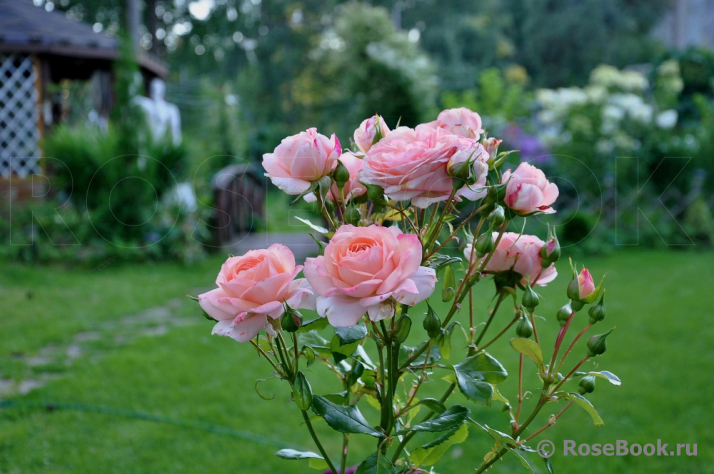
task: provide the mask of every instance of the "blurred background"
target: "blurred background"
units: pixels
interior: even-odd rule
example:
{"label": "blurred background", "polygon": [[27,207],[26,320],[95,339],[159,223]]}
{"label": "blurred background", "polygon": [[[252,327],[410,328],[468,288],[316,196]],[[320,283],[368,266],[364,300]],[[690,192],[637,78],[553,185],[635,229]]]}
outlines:
{"label": "blurred background", "polygon": [[[603,387],[591,397],[608,424],[599,428],[588,426],[587,415],[560,422],[550,437],[602,443],[622,439],[638,442],[700,443],[698,457],[553,459],[561,473],[585,467],[592,472],[712,472],[713,417],[708,412],[709,373],[714,369],[707,297],[714,282],[714,0],[391,0],[363,2],[328,0],[0,0],[0,393],[0,472],[309,472],[308,467],[271,457],[282,447],[309,449],[284,387],[270,381],[260,390],[277,395],[273,401],[262,401],[249,384],[270,374],[248,349],[229,340],[210,339],[210,326],[183,297],[209,288],[224,256],[279,241],[289,244],[301,260],[315,248],[299,218],[319,219],[311,204],[294,204],[265,180],[259,160],[285,137],[314,126],[323,134],[336,133],[345,147],[362,119],[379,112],[391,127],[431,121],[444,108],[467,107],[481,114],[487,134],[504,139],[501,149],[515,149],[508,162],[531,161],[561,188],[557,215],[524,223],[529,231],[545,236],[545,222],[555,225],[565,253],[608,275],[611,323],[618,326],[608,367],[623,379],[623,387]],[[488,439],[477,437],[453,452],[441,472],[464,472],[488,449]],[[550,318],[563,301],[565,281],[548,288],[543,313]],[[518,462],[504,461],[502,471],[521,468]],[[484,311],[492,294],[482,289]],[[492,413],[494,426],[504,420]]]}

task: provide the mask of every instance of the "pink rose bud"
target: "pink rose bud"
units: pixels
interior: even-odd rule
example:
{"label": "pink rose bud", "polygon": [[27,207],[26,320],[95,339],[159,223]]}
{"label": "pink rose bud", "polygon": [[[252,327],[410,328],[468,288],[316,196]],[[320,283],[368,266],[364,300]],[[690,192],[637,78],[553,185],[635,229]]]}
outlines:
{"label": "pink rose bud", "polygon": [[589,271],[585,268],[583,268],[580,273],[578,277],[578,285],[580,298],[583,299],[589,296],[595,289],[595,285],[592,277]]}
{"label": "pink rose bud", "polygon": [[485,178],[488,172],[488,154],[481,144],[476,143],[473,147],[460,149],[452,155],[447,165],[447,170],[449,175],[458,179],[454,185],[458,189],[462,187],[465,181],[468,185],[473,185],[482,180],[482,186],[485,185]]}
{"label": "pink rose bud", "polygon": [[266,170],[266,174],[276,186],[288,194],[299,195],[306,192],[320,179],[329,175],[336,165],[341,153],[340,142],[334,134],[329,138],[318,133],[315,128],[311,128],[306,131],[284,139],[272,153],[263,154],[263,166]]}
{"label": "pink rose bud", "polygon": [[547,180],[543,172],[530,164],[522,162],[513,173],[510,169],[503,174],[502,183],[507,184],[506,189],[505,204],[519,215],[524,216],[540,213],[548,214],[556,212],[550,206],[555,202],[559,193],[557,186]]}
{"label": "pink rose bud", "polygon": [[548,239],[545,246],[541,250],[540,255],[542,258],[542,265],[545,267],[557,261],[561,254],[561,249],[555,232],[554,227],[548,226]]}
{"label": "pink rose bud", "polygon": [[476,113],[466,108],[457,108],[444,110],[438,116],[434,124],[436,127],[448,130],[452,134],[476,140],[479,140],[480,135],[483,131],[481,117]]}
{"label": "pink rose bud", "polygon": [[495,162],[498,154],[498,149],[503,140],[491,137],[484,140],[483,145],[485,149],[489,155],[489,163]]}
{"label": "pink rose bud", "polygon": [[573,307],[576,311],[581,309],[584,304],[589,304],[595,301],[599,295],[602,289],[603,281],[596,287],[591,274],[587,268],[583,268],[578,274],[573,265],[572,269],[573,273],[573,278],[568,287],[567,291],[567,295],[573,303]]}
{"label": "pink rose bud", "polygon": [[355,143],[361,151],[365,153],[369,151],[372,146],[387,134],[390,130],[384,121],[378,114],[363,121],[355,131],[353,136]]}
{"label": "pink rose bud", "polygon": [[240,342],[250,341],[264,328],[268,331],[273,331],[267,318],[276,319],[283,315],[286,303],[290,308],[301,309],[315,309],[315,301],[312,289],[306,279],[294,279],[303,267],[296,266],[294,257],[290,249],[280,244],[275,244],[267,249],[249,251],[244,256],[230,257],[224,263],[216,280],[218,288],[198,296],[200,306],[209,316],[217,321],[211,333],[230,337]]}
{"label": "pink rose bud", "polygon": [[326,317],[334,327],[355,326],[366,312],[372,321],[378,321],[393,316],[395,302],[411,306],[426,299],[433,293],[436,281],[435,270],[421,266],[422,246],[417,235],[403,233],[396,227],[387,228],[382,226],[356,227],[344,223],[336,232],[324,250],[324,255],[307,259],[305,265],[305,276],[317,293],[317,311],[320,316]]}

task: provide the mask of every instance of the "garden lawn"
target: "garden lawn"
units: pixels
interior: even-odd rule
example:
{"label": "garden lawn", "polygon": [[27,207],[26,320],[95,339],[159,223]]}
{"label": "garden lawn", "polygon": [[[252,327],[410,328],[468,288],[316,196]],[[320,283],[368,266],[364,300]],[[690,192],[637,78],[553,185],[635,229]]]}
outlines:
{"label": "garden lawn", "polygon": [[[212,285],[221,260],[213,258],[199,266],[187,268],[171,264],[106,266],[93,271],[1,263],[0,286],[0,379],[7,380],[41,379],[46,384],[26,394],[3,399],[7,406],[0,411],[0,473],[71,472],[108,473],[203,472],[225,473],[314,472],[304,462],[279,460],[272,454],[282,447],[315,450],[285,384],[273,379],[259,385],[262,395],[275,397],[264,401],[253,390],[256,379],[270,376],[268,365],[251,348],[228,339],[210,336],[211,325],[184,295]],[[606,424],[595,428],[588,414],[575,406],[537,440],[552,439],[557,445],[552,461],[556,472],[712,473],[714,436],[711,408],[714,326],[710,321],[714,255],[702,253],[635,251],[586,260],[596,278],[607,272],[607,318],[593,329],[598,334],[616,326],[604,355],[595,359],[599,370],[612,370],[624,383],[617,388],[600,379],[590,398]],[[673,450],[677,443],[698,444],[697,457],[575,457],[562,455],[562,439],[585,443],[656,443],[659,438]],[[543,290],[537,313],[548,319],[539,323],[539,333],[548,358],[558,327],[553,314],[565,302],[564,293],[569,277],[566,261],[559,264],[560,278]],[[447,451],[438,473],[470,472],[493,444],[489,436],[470,427],[472,437]],[[493,410],[471,403],[458,394],[451,402],[468,405],[476,418],[499,430],[507,431],[507,416],[496,401]],[[505,340],[491,351],[512,374],[500,389],[512,401],[518,357]],[[375,440],[363,435],[352,435],[350,464],[357,464],[372,448]],[[308,374],[317,393],[339,390],[315,365]],[[476,287],[478,315],[484,315],[494,288],[487,282]],[[517,460],[507,458],[488,472],[526,472]],[[425,394],[440,395],[447,386],[437,375],[425,388]],[[546,407],[533,425],[535,430],[563,405]],[[456,331],[453,341],[455,361],[460,360],[465,339]],[[537,389],[533,364],[526,366],[525,388]],[[322,436],[330,453],[338,453],[340,441],[337,436]],[[512,318],[505,309],[493,323],[492,335]],[[377,423],[378,413],[366,403],[359,406],[370,422]],[[418,307],[410,312],[415,321],[412,337],[421,333]],[[573,350],[572,364],[584,354],[583,343]],[[318,433],[331,435],[324,422],[317,421]],[[579,330],[586,318],[582,314],[573,326]],[[427,442],[434,435],[422,434],[415,438]],[[534,464],[541,470],[545,465],[534,455]],[[168,312],[170,318],[151,318]],[[82,349],[69,357],[73,346]]]}

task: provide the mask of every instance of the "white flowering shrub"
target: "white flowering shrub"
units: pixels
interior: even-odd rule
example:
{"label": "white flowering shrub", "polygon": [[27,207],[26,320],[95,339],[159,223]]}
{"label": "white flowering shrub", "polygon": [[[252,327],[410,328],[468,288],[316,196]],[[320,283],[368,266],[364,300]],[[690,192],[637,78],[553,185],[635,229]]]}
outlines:
{"label": "white flowering shrub", "polygon": [[625,173],[633,178],[632,185],[636,185],[636,175],[629,170],[618,169],[618,157],[637,157],[645,168],[656,165],[665,156],[680,156],[683,149],[695,146],[693,137],[683,140],[674,133],[678,120],[676,97],[682,88],[677,61],[666,61],[654,72],[652,81],[642,73],[634,71],[622,71],[612,66],[602,65],[592,71],[588,85],[582,88],[574,87],[555,89],[541,89],[536,92],[536,100],[540,108],[537,114],[537,136],[549,145],[553,154],[569,156],[575,160],[559,160],[559,164],[568,166],[568,173],[574,173],[581,179],[577,181],[594,193],[599,192],[599,185],[606,176]]}

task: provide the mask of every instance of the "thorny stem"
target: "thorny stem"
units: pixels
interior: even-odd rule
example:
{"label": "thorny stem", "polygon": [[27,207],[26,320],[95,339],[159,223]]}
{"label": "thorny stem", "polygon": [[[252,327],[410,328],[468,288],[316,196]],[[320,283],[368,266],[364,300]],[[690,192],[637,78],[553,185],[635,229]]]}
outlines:
{"label": "thorny stem", "polygon": [[586,356],[565,376],[555,388],[554,391],[557,391],[582,365],[585,362],[589,359],[589,356]]}
{"label": "thorny stem", "polygon": [[522,403],[524,398],[523,389],[523,366],[524,358],[523,354],[519,354],[519,367],[518,390],[518,402],[517,409],[515,417],[515,426],[518,426],[518,422],[520,418],[521,409],[522,407]]}
{"label": "thorny stem", "polygon": [[424,364],[421,370],[421,373],[416,385],[412,391],[412,392],[404,407],[395,414],[395,418],[398,418],[411,409],[411,405],[421,385],[426,378],[424,375],[428,366],[428,362],[432,347],[434,341],[430,340],[429,345],[426,352]]}
{"label": "thorny stem", "polygon": [[[407,444],[416,433],[415,431],[411,431],[405,435],[400,443],[397,448],[392,458],[392,463],[396,463],[399,458],[400,454]],[[439,401],[442,403],[445,402],[454,390],[457,384],[451,384]],[[418,423],[422,423],[433,417],[435,413],[431,411]]]}
{"label": "thorny stem", "polygon": [[507,326],[493,338],[483,346],[479,347],[479,352],[483,351],[484,350],[495,342],[515,324],[520,318],[521,317],[517,316],[510,322],[509,322]]}
{"label": "thorny stem", "polygon": [[[342,199],[338,199],[338,198],[332,191],[332,189],[330,189],[330,193],[333,197],[333,201],[337,210],[340,222],[345,223],[344,218],[344,216],[342,208],[342,204],[340,204],[344,202],[344,194],[343,189],[340,189],[340,194]],[[346,209],[346,204],[345,206],[345,211]]]}
{"label": "thorny stem", "polygon": [[305,410],[301,410],[305,423],[307,426],[312,438],[321,454],[326,462],[333,473],[343,472],[345,471],[338,471],[333,463],[328,456],[327,453],[319,440],[311,422],[308,414]]}
{"label": "thorny stem", "polygon": [[587,324],[580,333],[576,336],[567,349],[560,362],[557,368],[555,373],[558,373],[569,354],[577,342],[590,328],[592,324]]}
{"label": "thorny stem", "polygon": [[295,366],[294,371],[296,375],[299,369],[299,354],[297,336],[297,332],[293,332],[292,336],[293,338],[294,348],[295,362]]}
{"label": "thorny stem", "polygon": [[431,256],[437,252],[442,248],[455,237],[462,228],[474,217],[480,212],[484,209],[485,205],[477,209],[463,221],[459,225],[449,237],[444,240],[444,242],[439,245],[431,251],[427,253],[425,259],[427,259]]}
{"label": "thorny stem", "polygon": [[[306,410],[301,410],[304,421],[307,426],[313,440],[328,466],[334,473],[338,472],[321,443],[314,429],[309,416]],[[281,342],[282,336],[278,339],[275,339],[278,347],[277,351],[281,359],[283,364],[288,371],[290,370],[285,361],[285,357],[283,354],[284,339],[281,346]],[[288,378],[291,388],[294,386],[294,375],[289,372]],[[253,345],[257,348],[265,355],[264,351],[253,342]],[[277,369],[277,367],[270,361],[273,366]]]}
{"label": "thorny stem", "polygon": [[[446,202],[444,209],[440,214],[435,225],[435,228],[440,228],[446,215],[448,210],[457,191],[456,189],[452,189],[452,191],[449,197]],[[425,252],[429,254],[429,250],[433,244],[437,241],[439,236],[438,232],[434,232],[433,236],[424,248]],[[438,207],[439,206],[435,207],[435,213]]]}
{"label": "thorny stem", "polygon": [[320,207],[320,211],[326,219],[329,224],[333,230],[337,230],[337,226],[332,218],[331,214],[327,210],[324,199],[318,189],[318,191],[315,194],[317,198],[318,204]]}
{"label": "thorny stem", "polygon": [[281,372],[280,370],[276,364],[260,346],[253,340],[251,340],[251,344],[258,350],[260,354],[262,354],[275,370],[279,373]]}
{"label": "thorny stem", "polygon": [[555,363],[557,359],[558,353],[563,341],[565,335],[576,313],[575,311],[571,311],[571,313],[565,325],[561,328],[557,337],[552,358],[548,370],[548,375],[552,375]]}
{"label": "thorny stem", "polygon": [[532,312],[528,312],[532,327],[533,327],[533,333],[536,344],[540,344],[536,326],[535,317],[534,313]]}
{"label": "thorny stem", "polygon": [[524,443],[530,440],[538,435],[554,424],[563,414],[574,402],[570,400],[563,409],[556,415],[549,420],[549,422],[537,431],[526,438],[523,442]]}
{"label": "thorny stem", "polygon": [[277,347],[277,351],[281,361],[281,363],[285,370],[287,374],[288,378],[292,380],[294,376],[290,367],[287,362],[286,356],[284,352],[284,347],[285,345],[283,337],[282,339],[282,334],[278,333],[279,338],[275,339]]}
{"label": "thorny stem", "polygon": [[[349,438],[350,434],[344,433],[343,436],[343,443],[341,457],[340,473],[343,474],[346,469],[347,458],[348,452]],[[349,384],[346,380],[342,382],[344,387],[347,392],[346,398],[349,405],[350,399]]]}
{"label": "thorny stem", "polygon": [[473,286],[469,290],[469,344],[472,344],[475,334],[474,316],[473,299]]}
{"label": "thorny stem", "polygon": [[[471,288],[476,282],[471,280],[473,275],[482,273],[484,269],[489,262],[493,254],[493,251],[482,263],[479,269],[472,274],[475,262],[471,264],[456,292],[456,296],[447,316],[442,323],[441,327],[445,328],[455,313],[460,309],[460,305],[467,294],[463,291],[468,282],[468,288]],[[428,343],[423,343],[400,367],[400,372],[404,370],[414,360],[426,350]],[[501,239],[507,225],[508,221],[504,221],[499,234],[494,245],[497,246]],[[478,229],[484,221],[482,217]],[[477,233],[474,238],[475,241]]]}
{"label": "thorny stem", "polygon": [[505,298],[507,296],[505,292],[500,292],[496,303],[494,307],[490,313],[486,324],[479,334],[478,338],[475,340],[474,345],[478,347],[478,345],[484,336],[494,318],[495,315],[499,308],[501,303]]}
{"label": "thorny stem", "polygon": [[[550,385],[549,383],[545,382],[543,388],[543,392],[536,406],[529,416],[522,425],[513,427],[512,438],[517,439],[535,418],[548,401],[548,397],[546,394]],[[475,472],[475,474],[481,474],[501,458],[508,452],[508,448],[503,448],[494,456],[487,461],[484,461],[480,467]]]}

